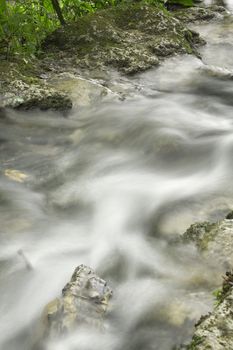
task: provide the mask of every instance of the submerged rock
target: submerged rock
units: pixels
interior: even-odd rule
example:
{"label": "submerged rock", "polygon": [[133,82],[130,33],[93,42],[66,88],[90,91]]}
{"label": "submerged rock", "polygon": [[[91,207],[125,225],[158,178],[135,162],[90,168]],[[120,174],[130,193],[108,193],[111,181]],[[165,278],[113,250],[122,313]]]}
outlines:
{"label": "submerged rock", "polygon": [[201,72],[202,72],[206,73],[204,74],[211,78],[215,78],[221,80],[233,80],[233,70],[225,68],[212,65],[204,65],[200,67]]}
{"label": "submerged rock", "polygon": [[131,74],[143,71],[156,65],[166,57],[173,55],[185,53],[198,55],[197,50],[197,46],[205,43],[197,33],[185,27],[178,19],[173,17],[166,9],[161,6],[152,6],[140,3],[135,3],[109,8],[80,18],[77,23],[71,24],[57,30],[47,37],[43,45],[44,50],[57,55],[60,51],[63,55],[72,57],[72,63],[78,67],[85,68],[92,70],[102,67],[111,66],[126,74]]}
{"label": "submerged rock", "polygon": [[92,269],[84,265],[80,265],[75,270],[71,278],[70,282],[66,284],[62,291],[62,296],[49,303],[45,309],[43,318],[44,324],[43,338],[54,338],[65,334],[73,330],[76,326],[81,325],[96,326],[101,329],[103,326],[103,317],[107,310],[110,298],[112,297],[112,291],[104,280],[98,277]]}

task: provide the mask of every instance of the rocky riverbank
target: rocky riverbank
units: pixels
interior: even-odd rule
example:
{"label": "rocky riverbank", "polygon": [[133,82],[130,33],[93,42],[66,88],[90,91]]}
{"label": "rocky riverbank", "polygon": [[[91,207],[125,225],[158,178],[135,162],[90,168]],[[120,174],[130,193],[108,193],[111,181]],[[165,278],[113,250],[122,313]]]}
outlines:
{"label": "rocky riverbank", "polygon": [[[112,69],[124,74],[134,74],[158,65],[166,58],[180,54],[193,54],[200,58],[198,47],[205,44],[204,40],[195,32],[186,26],[191,22],[218,19],[223,18],[226,13],[223,7],[181,9],[171,12],[167,11],[164,7],[139,3],[105,9],[80,18],[78,22],[60,28],[46,38],[42,46],[44,53],[37,59],[9,62],[0,62],[0,74],[1,84],[0,88],[1,106],[17,109],[27,109],[37,108],[43,110],[49,109],[67,111],[72,107],[72,99],[68,91],[58,88],[49,82],[60,73],[68,72],[80,77],[87,76],[91,78],[101,77]],[[102,80],[104,86],[106,82]]]}
{"label": "rocky riverbank", "polygon": [[222,287],[214,293],[216,297],[216,303],[215,307],[211,313],[202,316],[200,320],[197,322],[192,340],[190,344],[182,346],[179,350],[205,350],[209,349],[216,350],[228,350],[233,349],[233,275],[231,270],[233,258],[233,253],[232,249],[233,245],[233,217],[232,212],[223,220],[216,223],[209,223],[207,222],[194,224],[186,231],[182,238],[183,242],[189,243],[193,242],[197,247],[208,263],[215,264],[222,266],[222,269],[227,269],[229,270],[223,278],[223,283]]}

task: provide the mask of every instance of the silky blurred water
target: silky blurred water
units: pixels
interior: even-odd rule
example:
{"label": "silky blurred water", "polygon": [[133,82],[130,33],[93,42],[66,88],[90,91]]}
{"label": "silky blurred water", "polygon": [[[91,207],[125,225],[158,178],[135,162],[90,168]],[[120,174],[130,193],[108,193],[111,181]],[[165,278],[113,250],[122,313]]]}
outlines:
{"label": "silky blurred water", "polygon": [[[190,56],[176,57],[167,61],[158,68],[127,80],[119,77],[131,87],[129,96],[122,102],[113,96],[107,97],[98,103],[75,110],[66,118],[51,112],[45,113],[36,112],[22,113],[10,112],[0,120],[0,159],[1,163],[0,192],[1,203],[0,210],[1,229],[0,236],[0,348],[6,350],[29,350],[33,348],[38,320],[46,303],[58,296],[77,265],[83,263],[95,269],[100,276],[106,279],[115,292],[104,334],[92,329],[80,328],[68,337],[47,345],[49,350],[94,350],[138,349],[169,350],[190,338],[196,320],[211,309],[212,303],[211,291],[221,283],[222,268],[203,261],[194,247],[174,245],[174,239],[196,221],[221,219],[233,206],[232,188],[233,121],[232,117],[233,95],[233,24],[230,20],[226,23],[214,23],[197,28],[208,40],[208,44],[202,48],[203,61]],[[29,176],[22,182],[18,182],[6,176],[7,169],[15,169]]]}

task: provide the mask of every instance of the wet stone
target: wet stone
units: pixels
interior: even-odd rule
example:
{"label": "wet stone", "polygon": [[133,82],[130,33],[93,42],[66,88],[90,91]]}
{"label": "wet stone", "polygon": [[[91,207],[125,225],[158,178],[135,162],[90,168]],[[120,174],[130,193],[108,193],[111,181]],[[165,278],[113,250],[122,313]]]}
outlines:
{"label": "wet stone", "polygon": [[205,258],[209,261],[215,264],[219,264],[224,268],[228,268],[231,266],[233,259],[233,253],[232,249],[233,243],[233,221],[227,218],[221,221],[214,223],[205,222],[193,224],[184,234],[182,237],[183,242],[188,243],[194,242],[197,247]]}
{"label": "wet stone", "polygon": [[13,80],[7,87],[5,93],[5,98],[2,103],[3,107],[10,107],[16,109],[21,109],[26,110],[33,109],[37,108],[42,110],[46,110],[50,109],[55,110],[68,110],[72,107],[72,103],[69,97],[63,93],[57,91],[51,87],[44,84],[28,84],[20,80]]}
{"label": "wet stone", "polygon": [[107,282],[97,276],[95,272],[90,268],[84,265],[80,265],[75,270],[71,278],[70,282],[67,283],[63,289],[61,297],[54,300],[47,305],[44,311],[43,322],[43,334],[42,338],[49,338],[49,339],[58,337],[71,331],[79,325],[88,325],[88,327],[96,327],[100,330],[104,328],[104,316],[107,310],[112,295],[112,291],[108,285]]}
{"label": "wet stone", "polygon": [[192,350],[190,349],[199,350],[205,350],[209,349],[216,350],[227,350],[233,349],[233,339],[232,335],[233,333],[233,276],[232,272],[228,271],[224,277],[223,275],[223,284],[222,288],[217,293],[216,302],[216,306],[212,312],[206,315],[202,316],[195,326],[195,331],[191,343],[187,345],[184,345],[178,349],[180,350]]}

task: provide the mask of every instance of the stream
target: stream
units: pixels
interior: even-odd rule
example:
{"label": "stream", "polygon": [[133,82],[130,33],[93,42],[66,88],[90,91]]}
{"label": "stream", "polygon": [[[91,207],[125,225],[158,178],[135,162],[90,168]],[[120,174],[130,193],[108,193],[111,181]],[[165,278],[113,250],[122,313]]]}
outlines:
{"label": "stream", "polygon": [[[52,112],[9,112],[5,118],[0,118],[0,160],[1,164],[0,185],[0,218],[1,222],[0,237],[0,348],[6,350],[32,350],[38,321],[45,305],[60,294],[62,289],[71,276],[75,267],[82,263],[92,267],[99,275],[107,280],[114,292],[111,308],[104,333],[81,329],[57,342],[48,343],[47,350],[121,350],[169,350],[190,339],[195,322],[204,314],[211,310],[213,303],[212,291],[221,284],[221,275],[224,271],[213,262],[206,264],[193,246],[175,245],[174,240],[196,221],[214,221],[222,219],[233,207],[232,165],[233,156],[233,24],[232,20],[201,25],[196,28],[209,43],[200,49],[203,60],[190,56],[182,56],[168,59],[158,68],[130,78],[115,75],[113,85],[126,84],[130,91],[124,101],[118,99],[115,94],[104,97],[95,103],[74,109],[67,118]],[[12,169],[19,171],[22,176],[12,178]]]}

